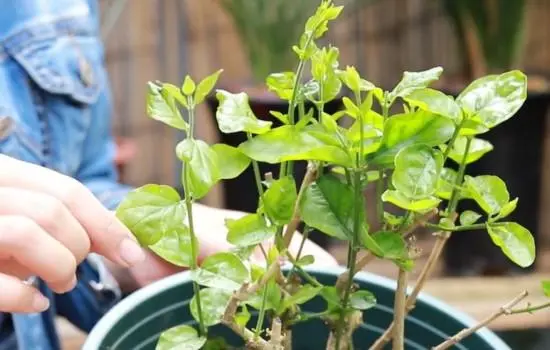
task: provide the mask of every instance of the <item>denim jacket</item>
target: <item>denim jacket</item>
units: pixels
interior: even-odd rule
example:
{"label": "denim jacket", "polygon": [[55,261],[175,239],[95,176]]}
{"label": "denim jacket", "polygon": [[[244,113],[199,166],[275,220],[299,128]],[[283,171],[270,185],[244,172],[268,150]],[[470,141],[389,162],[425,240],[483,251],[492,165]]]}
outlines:
{"label": "denim jacket", "polygon": [[[117,183],[117,176],[113,161],[115,149],[111,131],[111,99],[105,67],[103,46],[100,41],[97,0],[0,0],[0,152],[22,160],[42,165],[81,180],[109,209],[113,209],[129,189]],[[118,286],[103,264],[101,257],[92,254],[78,268],[77,274],[79,281],[76,288],[70,292],[59,295],[50,291],[42,281],[36,279],[36,285],[51,301],[51,308],[42,314],[0,314],[0,350],[12,349],[31,350],[58,350],[60,346],[54,324],[54,317],[59,314],[84,331],[89,331],[103,314],[121,297]]]}

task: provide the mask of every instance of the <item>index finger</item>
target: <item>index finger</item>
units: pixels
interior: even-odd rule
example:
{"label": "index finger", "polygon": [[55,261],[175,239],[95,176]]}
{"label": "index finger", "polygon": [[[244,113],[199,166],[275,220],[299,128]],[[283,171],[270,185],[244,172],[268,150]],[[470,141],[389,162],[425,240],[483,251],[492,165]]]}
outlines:
{"label": "index finger", "polygon": [[103,256],[114,262],[127,267],[134,265],[144,260],[145,254],[129,230],[117,219],[115,215],[104,207],[101,203],[86,187],[76,180],[68,176],[34,164],[18,160],[4,155],[0,155],[0,186],[16,187],[49,194],[62,202],[88,233],[91,243],[91,250]]}

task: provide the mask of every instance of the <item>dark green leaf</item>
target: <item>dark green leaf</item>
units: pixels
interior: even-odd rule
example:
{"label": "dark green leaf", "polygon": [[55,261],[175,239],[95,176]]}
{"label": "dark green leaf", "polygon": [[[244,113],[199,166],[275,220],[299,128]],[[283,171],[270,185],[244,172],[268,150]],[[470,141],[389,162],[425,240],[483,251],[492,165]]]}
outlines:
{"label": "dark green leaf", "polygon": [[243,143],[238,148],[249,157],[258,161],[267,163],[276,164],[287,161],[300,160],[316,160],[330,162],[338,165],[349,166],[353,165],[353,161],[349,155],[341,146],[335,136],[313,126],[309,126],[299,131],[296,126],[286,125],[274,129],[262,135],[257,136]]}
{"label": "dark green leaf", "polygon": [[258,244],[274,236],[276,228],[275,226],[268,227],[264,218],[258,214],[249,214],[239,219],[226,219],[226,225],[228,229],[227,241],[234,245],[241,246],[249,246]]}
{"label": "dark green leaf", "polygon": [[232,179],[238,177],[242,172],[246,170],[250,164],[251,160],[237,148],[223,144],[216,144],[211,146],[211,150],[217,155],[217,161],[219,172],[220,179]]}
{"label": "dark green leaf", "polygon": [[218,80],[220,75],[223,71],[223,69],[221,69],[204,78],[197,86],[196,88],[194,100],[195,104],[199,104],[205,100],[206,96],[208,96],[215,86]]}
{"label": "dark green leaf", "polygon": [[[467,157],[466,158],[466,164],[469,164],[478,160],[484,155],[492,150],[493,150],[493,145],[489,142],[485,140],[477,138],[473,138],[471,142]],[[460,136],[455,140],[454,146],[449,153],[449,158],[458,163],[459,164],[461,163],[464,157],[464,153],[466,152],[467,138],[468,137]],[[442,145],[441,147],[444,152],[446,149],[447,145]]]}
{"label": "dark green leaf", "polygon": [[216,95],[219,102],[219,106],[216,112],[216,117],[219,125],[219,129],[224,133],[246,132],[254,134],[262,134],[270,130],[272,123],[268,121],[264,121],[257,119],[250,107],[248,96],[244,93],[239,93],[235,94],[222,90],[218,90]]}
{"label": "dark green leaf", "polygon": [[457,101],[466,113],[476,117],[483,122],[486,127],[492,128],[509,119],[518,111],[526,99],[527,95],[527,77],[521,72],[517,70],[513,70],[499,75],[489,75],[478,79],[473,82],[458,96]]}
{"label": "dark green leaf", "polygon": [[437,146],[446,142],[452,137],[455,129],[453,122],[449,119],[426,111],[419,110],[411,114],[401,114],[393,116],[387,119],[384,128],[384,133],[382,145],[378,151],[370,156],[371,162],[375,164],[387,166],[393,166],[395,155],[403,148],[412,144],[424,144],[428,146]]}
{"label": "dark green leaf", "polygon": [[414,106],[424,110],[450,118],[452,120],[457,124],[461,121],[462,117],[460,108],[453,98],[437,90],[428,88],[412,91],[405,99],[411,106]]}
{"label": "dark green leaf", "polygon": [[510,200],[508,191],[503,180],[496,176],[492,175],[484,175],[475,177],[465,176],[465,186],[468,191],[468,195],[477,202],[480,207],[488,214],[497,214]]}
{"label": "dark green leaf", "polygon": [[460,224],[463,226],[468,226],[476,223],[481,217],[481,215],[473,211],[467,210],[463,212],[462,212],[460,216]]}
{"label": "dark green leaf", "polygon": [[360,310],[366,310],[371,308],[375,306],[377,302],[376,297],[370,292],[366,290],[360,290],[350,295],[350,305],[353,309]]}
{"label": "dark green leaf", "polygon": [[548,297],[550,297],[550,280],[546,280],[548,281],[542,281],[541,283],[543,290],[544,295]]}
{"label": "dark green leaf", "polygon": [[315,287],[311,285],[303,285],[297,292],[289,296],[283,300],[282,309],[281,311],[285,310],[289,307],[296,304],[302,304],[312,299],[321,291],[322,287]]}
{"label": "dark green leaf", "polygon": [[250,280],[250,274],[248,270],[241,260],[234,254],[227,252],[221,252],[209,256],[204,260],[199,269],[192,271],[192,279],[203,286],[221,289],[228,291],[234,291],[239,289],[243,283]]}
{"label": "dark green leaf", "polygon": [[[175,227],[164,234],[162,238],[154,244],[148,247],[156,254],[172,264],[183,267],[188,267],[193,266],[192,241],[190,233],[187,227],[181,224],[177,227]],[[198,241],[195,239],[195,251],[199,251]]]}
{"label": "dark green leaf", "polygon": [[301,204],[302,220],[309,226],[317,229],[324,233],[342,240],[350,239],[353,230],[354,198],[352,188],[338,180],[336,177],[329,175],[324,175],[306,189]]}
{"label": "dark green leaf", "polygon": [[148,83],[147,106],[147,113],[149,117],[166,124],[174,128],[182,130],[188,130],[189,128],[188,124],[181,116],[174,97],[168,92],[163,92],[163,89],[151,82]]}
{"label": "dark green leaf", "polygon": [[196,199],[204,197],[208,192],[221,178],[220,171],[218,167],[218,160],[217,153],[212,150],[204,141],[195,139],[185,139],[176,145],[176,153],[179,159],[184,162],[183,167],[187,169],[182,174],[183,177],[187,173],[189,185],[185,190]]}
{"label": "dark green leaf", "polygon": [[[231,292],[214,288],[205,288],[200,290],[201,307],[204,324],[207,327],[213,326],[221,322],[221,320],[231,297]],[[199,322],[199,316],[197,306],[196,296],[193,296],[190,305],[191,314],[196,321]]]}
{"label": "dark green leaf", "polygon": [[392,178],[392,183],[397,191],[401,192],[405,196],[413,200],[423,199],[431,195],[435,192],[437,181],[443,165],[443,154],[439,151],[423,144],[413,144],[403,148],[396,154],[394,163],[395,169]]}
{"label": "dark green leaf", "polygon": [[186,325],[181,325],[179,326],[173,327],[162,333],[156,345],[155,350],[200,350],[206,342],[206,337],[199,337],[198,332],[193,327]]}
{"label": "dark green leaf", "polygon": [[292,177],[283,177],[272,182],[272,183],[268,190],[264,193],[263,204],[265,211],[268,216],[275,224],[282,225],[287,224],[292,218],[297,197],[296,183]]}
{"label": "dark green leaf", "polygon": [[128,194],[118,207],[116,211],[116,215],[129,229],[136,237],[141,244],[146,245],[150,245],[154,244],[174,230],[182,226],[186,217],[185,208],[178,193],[171,187],[164,185],[157,185],[149,184],[134,190]]}
{"label": "dark green leaf", "polygon": [[401,259],[408,259],[408,250],[407,245],[402,235],[396,232],[378,232],[372,236],[380,248],[383,253],[382,257],[388,259],[392,260]]}
{"label": "dark green leaf", "polygon": [[276,93],[280,99],[291,101],[294,87],[295,73],[293,72],[282,72],[280,73],[273,73],[268,76],[266,80],[267,86],[269,90]]}
{"label": "dark green leaf", "polygon": [[190,96],[194,93],[196,86],[194,82],[190,76],[188,75],[185,76],[181,91],[185,94],[185,95]]}
{"label": "dark green leaf", "polygon": [[406,197],[400,192],[393,190],[386,190],[382,196],[382,201],[389,202],[399,207],[404,209],[422,213],[432,209],[438,206],[441,201],[437,198],[433,196],[429,196],[422,199],[416,200],[412,200]]}
{"label": "dark green leaf", "polygon": [[518,265],[525,268],[529,266],[534,262],[536,253],[534,239],[530,232],[524,227],[514,222],[504,222],[506,223],[490,224],[487,226],[489,234],[494,244],[501,248],[504,254],[511,260]]}
{"label": "dark green leaf", "polygon": [[406,97],[410,94],[416,90],[422,89],[427,87],[434,81],[438,80],[444,70],[440,67],[435,67],[424,71],[416,72],[410,72],[406,71],[404,72],[401,80],[389,95],[390,101],[398,97]]}

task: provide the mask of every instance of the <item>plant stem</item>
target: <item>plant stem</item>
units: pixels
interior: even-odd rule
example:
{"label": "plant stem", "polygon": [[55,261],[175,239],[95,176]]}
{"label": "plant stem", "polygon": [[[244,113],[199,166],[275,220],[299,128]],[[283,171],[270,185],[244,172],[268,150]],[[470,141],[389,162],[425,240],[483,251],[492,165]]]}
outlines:
{"label": "plant stem", "polygon": [[[264,193],[262,185],[260,170],[257,161],[253,160],[252,159],[252,163],[255,180],[255,181],[257,188],[259,197],[260,195],[260,200],[263,202]],[[247,133],[247,137],[249,141],[250,141],[252,137],[250,133]]]}
{"label": "plant stem", "polygon": [[[459,197],[459,189],[464,177],[466,166],[466,162],[467,158],[470,148],[472,140],[471,135],[467,140],[465,147],[464,154],[461,162],[459,168],[458,174],[456,179],[455,186],[453,189],[447,212],[448,215],[452,215],[455,211],[458,203]],[[449,144],[449,147],[453,147],[453,144]]]}
{"label": "plant stem", "polygon": [[511,314],[531,313],[535,311],[541,310],[543,309],[550,308],[550,302],[542,304],[535,306],[531,306],[524,308],[511,310]]}
{"label": "plant stem", "polygon": [[464,329],[444,342],[439,345],[432,348],[432,350],[443,350],[448,348],[458,343],[465,338],[469,336],[478,330],[486,326],[496,319],[504,315],[509,315],[512,313],[511,308],[518,304],[522,300],[528,295],[527,291],[524,291],[507,304],[503,306],[496,312],[474,326],[466,329]]}
{"label": "plant stem", "polygon": [[466,231],[484,229],[487,227],[487,223],[480,224],[476,224],[464,226],[461,226],[453,228],[449,228],[438,225],[437,224],[425,223],[424,225],[429,228],[438,229],[436,230],[453,232]]}
{"label": "plant stem", "polygon": [[392,346],[393,350],[404,350],[405,313],[406,315],[406,300],[407,278],[407,271],[400,268],[398,277],[397,288],[395,295],[394,308],[394,321],[396,325],[394,330]]}
{"label": "plant stem", "polygon": [[380,226],[381,228],[384,221],[384,204],[381,198],[384,190],[384,173],[383,169],[381,169],[377,172],[379,172],[379,178],[376,184],[376,192],[377,208],[376,206],[377,217],[379,221]]}
{"label": "plant stem", "polygon": [[261,330],[262,329],[265,317],[265,308],[267,300],[267,294],[268,290],[267,286],[263,286],[262,299],[262,301],[257,322],[254,334],[254,339],[256,340],[259,338]]}

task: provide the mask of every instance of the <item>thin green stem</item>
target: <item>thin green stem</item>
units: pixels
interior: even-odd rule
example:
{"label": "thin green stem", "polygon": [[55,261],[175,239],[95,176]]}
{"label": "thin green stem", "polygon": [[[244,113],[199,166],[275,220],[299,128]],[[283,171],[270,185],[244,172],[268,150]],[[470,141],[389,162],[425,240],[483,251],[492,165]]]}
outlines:
{"label": "thin green stem", "polygon": [[546,303],[534,306],[530,306],[525,308],[518,309],[514,309],[510,311],[510,315],[511,314],[532,313],[533,312],[544,309],[549,308],[550,308],[550,302]]}
{"label": "thin green stem", "polygon": [[376,195],[377,205],[376,210],[378,219],[380,223],[380,225],[382,225],[384,221],[384,204],[382,200],[382,196],[384,189],[385,182],[384,176],[384,172],[381,168],[378,172],[379,172],[379,178],[376,184]]}
{"label": "thin green stem", "polygon": [[325,316],[330,315],[330,310],[325,311],[316,313],[306,313],[301,315],[299,319],[290,320],[288,324],[293,325],[299,323],[304,322],[315,319],[319,319]]}
{"label": "thin green stem", "polygon": [[[452,215],[456,210],[457,205],[459,200],[459,196],[460,192],[459,189],[464,177],[466,166],[466,162],[467,158],[470,148],[472,140],[472,137],[468,137],[466,143],[463,157],[460,164],[458,174],[455,182],[455,186],[452,191],[447,212],[448,215]],[[451,143],[449,147],[453,147]]]}
{"label": "thin green stem", "polygon": [[189,129],[188,136],[191,140],[194,139],[194,127],[195,123],[194,106],[193,98],[189,95],[187,98],[188,109]]}
{"label": "thin green stem", "polygon": [[434,229],[440,231],[454,232],[467,231],[485,229],[487,225],[485,223],[481,224],[476,224],[472,225],[462,226],[451,228],[438,225],[437,224],[425,223],[426,227]]}
{"label": "thin green stem", "polygon": [[266,309],[268,287],[267,286],[263,286],[262,297],[262,303],[259,312],[259,314],[254,334],[254,339],[257,340],[260,336],[261,330],[262,330],[265,317]]}
{"label": "thin green stem", "polygon": [[[259,197],[260,195],[260,200],[263,201],[264,193],[261,181],[261,176],[259,166],[257,162],[258,161],[252,160],[252,163],[255,180],[255,181],[257,188]],[[253,138],[250,133],[247,133],[247,137],[249,141]]]}

